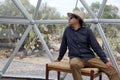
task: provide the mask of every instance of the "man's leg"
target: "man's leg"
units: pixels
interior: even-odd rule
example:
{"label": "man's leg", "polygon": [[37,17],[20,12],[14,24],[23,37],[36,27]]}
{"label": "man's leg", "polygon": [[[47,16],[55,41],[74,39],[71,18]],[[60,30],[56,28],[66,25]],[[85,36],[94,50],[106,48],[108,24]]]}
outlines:
{"label": "man's leg", "polygon": [[88,63],[92,66],[90,67],[97,67],[98,68],[107,74],[110,80],[120,80],[120,78],[116,70],[114,70],[116,69],[112,67],[108,67],[101,59],[97,58],[93,58],[89,60],[88,59]]}
{"label": "man's leg", "polygon": [[84,66],[84,61],[79,58],[74,58],[70,59],[70,65],[72,73],[74,80],[82,80],[82,78],[80,68],[83,68]]}

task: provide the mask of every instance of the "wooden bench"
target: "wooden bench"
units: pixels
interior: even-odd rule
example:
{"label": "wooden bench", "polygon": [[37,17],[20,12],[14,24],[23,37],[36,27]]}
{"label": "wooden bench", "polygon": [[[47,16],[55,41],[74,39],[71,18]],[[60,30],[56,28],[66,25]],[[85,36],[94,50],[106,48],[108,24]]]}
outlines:
{"label": "wooden bench", "polygon": [[[53,70],[56,71],[57,71],[57,77],[58,79],[56,80],[60,80],[60,72],[64,72],[71,73],[71,71],[70,66],[68,61],[62,61],[60,62],[54,62],[46,64],[46,80],[49,80],[49,71]],[[90,76],[90,80],[94,80],[94,78],[99,77],[99,80],[102,80],[102,72],[100,72],[98,68],[82,68],[81,71],[82,75],[86,76]]]}

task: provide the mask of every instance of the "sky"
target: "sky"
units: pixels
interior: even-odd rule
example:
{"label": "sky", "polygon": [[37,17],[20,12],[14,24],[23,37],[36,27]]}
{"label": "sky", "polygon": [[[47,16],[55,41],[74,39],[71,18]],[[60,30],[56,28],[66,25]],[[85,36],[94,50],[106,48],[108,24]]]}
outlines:
{"label": "sky", "polygon": [[[47,2],[49,6],[54,7],[56,8],[59,13],[60,11],[60,14],[65,16],[67,12],[71,12],[75,6],[76,0],[42,0],[42,4],[43,3]],[[120,11],[120,0],[107,0],[107,4],[109,4],[117,6],[119,9]],[[85,0],[87,3],[89,5],[94,2],[100,2],[101,4],[102,0]],[[34,5],[35,6],[37,2],[37,0],[30,0],[30,3]],[[83,7],[79,0],[78,1],[78,5],[76,6],[80,7]]]}

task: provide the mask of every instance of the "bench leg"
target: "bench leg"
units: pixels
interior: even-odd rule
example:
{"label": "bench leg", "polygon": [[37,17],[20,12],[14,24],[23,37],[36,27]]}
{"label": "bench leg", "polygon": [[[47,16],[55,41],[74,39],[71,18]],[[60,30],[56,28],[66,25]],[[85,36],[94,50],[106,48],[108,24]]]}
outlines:
{"label": "bench leg", "polygon": [[49,78],[49,75],[48,64],[46,64],[46,80],[50,79]]}
{"label": "bench leg", "polygon": [[91,69],[90,80],[94,80],[94,71],[92,70]]}
{"label": "bench leg", "polygon": [[61,72],[57,71],[57,76],[58,80],[60,80],[60,73]]}
{"label": "bench leg", "polygon": [[99,76],[99,80],[102,80],[102,72]]}

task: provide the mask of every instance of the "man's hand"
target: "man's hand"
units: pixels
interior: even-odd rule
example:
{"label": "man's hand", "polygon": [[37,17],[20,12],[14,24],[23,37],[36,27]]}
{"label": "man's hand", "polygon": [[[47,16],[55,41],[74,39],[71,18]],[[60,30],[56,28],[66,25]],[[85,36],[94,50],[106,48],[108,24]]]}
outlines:
{"label": "man's hand", "polygon": [[111,62],[107,62],[106,65],[109,67],[113,67],[113,64]]}

